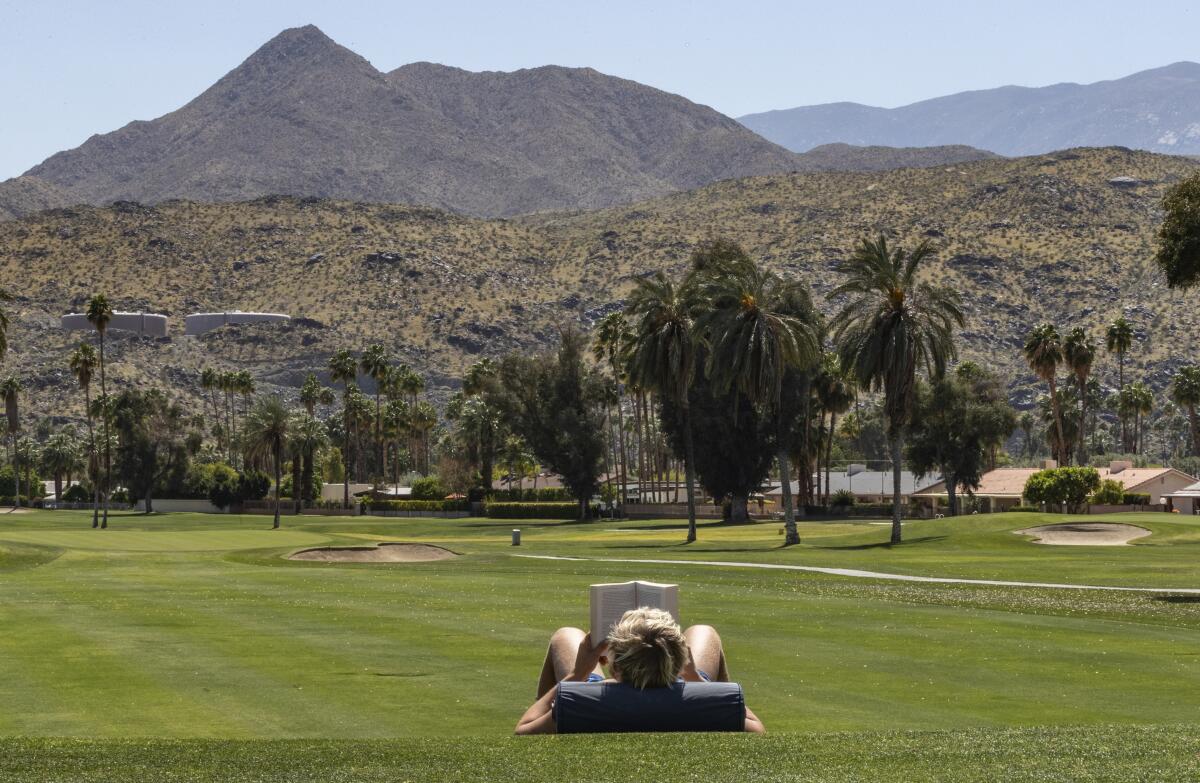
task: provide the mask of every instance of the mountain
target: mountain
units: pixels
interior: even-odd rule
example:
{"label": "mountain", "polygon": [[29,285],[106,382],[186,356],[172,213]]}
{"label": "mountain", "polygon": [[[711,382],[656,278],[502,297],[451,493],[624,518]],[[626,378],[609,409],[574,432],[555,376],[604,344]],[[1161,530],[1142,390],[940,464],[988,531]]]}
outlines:
{"label": "mountain", "polygon": [[33,176],[21,176],[0,182],[0,220],[6,220],[35,213],[39,211],[72,203],[71,197],[65,190]]}
{"label": "mountain", "polygon": [[1139,72],[1124,78],[1085,85],[1066,83],[1037,88],[1011,86],[956,94],[889,109],[850,103],[832,103],[747,115],[739,119],[746,127],[793,151],[804,152],[823,144],[838,142],[857,145],[924,146],[963,144],[1010,156],[1029,155],[1082,146],[1120,146],[1182,155],[1200,154],[1200,63],[1181,62],[1161,68]]}
{"label": "mountain", "polygon": [[591,70],[550,66],[511,73],[474,73],[426,63],[407,65],[386,75],[312,26],[285,30],[187,105],[155,120],[131,123],[114,132],[92,137],[78,148],[55,154],[27,174],[67,192],[72,200],[98,204],[121,200],[155,203],[174,198],[207,201],[229,201],[278,194],[429,205],[473,215],[496,216],[551,209],[591,208],[642,199],[727,178],[794,170],[796,156],[750,132],[734,120],[678,96]]}
{"label": "mountain", "polygon": [[[750,177],[604,210],[533,215],[513,220],[483,220],[435,209],[331,200],[272,197],[243,202],[69,207],[0,224],[0,286],[14,293],[8,369],[24,377],[31,407],[42,415],[78,418],[81,403],[65,359],[82,335],[59,330],[58,315],[79,308],[99,289],[120,309],[165,312],[174,320],[170,337],[159,340],[112,332],[107,343],[110,385],[165,385],[181,396],[198,395],[197,374],[204,365],[250,370],[261,388],[294,396],[307,371],[323,374],[330,353],[379,341],[427,376],[443,401],[466,365],[482,356],[547,348],[568,323],[586,329],[625,300],[637,279],[658,269],[681,272],[695,246],[716,236],[731,238],[778,271],[811,283],[817,303],[829,314],[841,303],[826,296],[841,278],[838,268],[858,239],[884,230],[906,246],[930,238],[938,250],[930,275],[962,291],[969,318],[960,338],[963,355],[1002,373],[1014,403],[1028,408],[1041,388],[1019,355],[1030,327],[1047,319],[1064,329],[1080,324],[1096,337],[1120,313],[1133,323],[1138,337],[1128,359],[1131,371],[1161,390],[1175,368],[1200,352],[1200,316],[1192,295],[1169,290],[1151,259],[1161,196],[1168,185],[1200,169],[1191,159],[1109,148],[881,172],[823,172]],[[289,312],[293,323],[226,327],[196,338],[182,336],[182,317],[190,312],[233,309]],[[1115,363],[1101,355],[1096,368],[1102,383],[1115,384]]]}

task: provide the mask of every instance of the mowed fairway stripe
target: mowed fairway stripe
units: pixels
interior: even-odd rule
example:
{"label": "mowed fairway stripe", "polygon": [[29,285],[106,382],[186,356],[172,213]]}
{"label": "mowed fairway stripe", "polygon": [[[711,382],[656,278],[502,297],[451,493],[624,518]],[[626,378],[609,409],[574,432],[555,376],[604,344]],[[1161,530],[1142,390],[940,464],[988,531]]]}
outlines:
{"label": "mowed fairway stripe", "polygon": [[86,551],[173,552],[225,551],[277,547],[315,546],[330,540],[329,536],[300,531],[284,530],[192,530],[188,531],[102,530],[0,530],[0,540]]}
{"label": "mowed fairway stripe", "polygon": [[732,561],[573,557],[562,556],[516,554],[512,557],[543,560],[672,565],[748,568],[806,572],[845,577],[925,583],[1080,590],[1093,590],[1152,593],[1175,593],[1200,595],[1200,588],[1104,586],[1058,583],[932,577],[840,568]]}

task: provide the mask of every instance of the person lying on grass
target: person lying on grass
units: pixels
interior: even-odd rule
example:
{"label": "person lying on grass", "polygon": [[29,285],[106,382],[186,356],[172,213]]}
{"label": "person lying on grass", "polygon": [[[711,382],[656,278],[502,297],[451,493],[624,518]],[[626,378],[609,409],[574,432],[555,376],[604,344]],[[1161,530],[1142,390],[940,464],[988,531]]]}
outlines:
{"label": "person lying on grass", "polygon": [[[650,689],[680,688],[682,683],[730,683],[729,675],[721,640],[715,629],[706,625],[691,626],[684,632],[667,611],[643,607],[626,612],[603,642],[593,647],[590,635],[577,628],[562,627],[552,635],[540,676],[536,700],[522,716],[516,728],[517,735],[557,733],[558,727],[555,706],[561,683],[590,683],[599,688],[619,684],[645,693]],[[639,695],[619,687],[609,692],[632,717],[638,710]],[[764,726],[749,708],[744,708],[744,732],[764,733]],[[608,666],[609,678],[605,678],[602,666]]]}

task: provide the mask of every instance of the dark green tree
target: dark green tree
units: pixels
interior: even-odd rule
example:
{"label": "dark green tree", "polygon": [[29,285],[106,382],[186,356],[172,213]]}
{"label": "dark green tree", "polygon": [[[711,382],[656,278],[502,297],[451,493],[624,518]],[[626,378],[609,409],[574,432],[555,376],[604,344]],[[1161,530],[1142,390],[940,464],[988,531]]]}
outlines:
{"label": "dark green tree", "polygon": [[1189,288],[1200,282],[1200,174],[1194,174],[1172,186],[1163,197],[1164,219],[1158,234],[1158,248],[1154,259],[1164,273],[1170,288]]}
{"label": "dark green tree", "polygon": [[186,472],[188,457],[185,438],[187,431],[186,415],[181,407],[172,403],[160,390],[154,389],[145,392],[130,389],[116,396],[113,401],[112,418],[117,439],[116,458],[116,475],[121,484],[127,488],[133,498],[143,500],[146,513],[153,513],[153,495],[162,487],[173,472]]}

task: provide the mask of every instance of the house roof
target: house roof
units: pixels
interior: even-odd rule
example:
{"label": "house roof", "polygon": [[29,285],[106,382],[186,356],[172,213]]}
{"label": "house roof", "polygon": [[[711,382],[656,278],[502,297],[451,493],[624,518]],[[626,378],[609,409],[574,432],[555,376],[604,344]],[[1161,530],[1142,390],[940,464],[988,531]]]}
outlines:
{"label": "house roof", "polygon": [[1167,493],[1164,497],[1200,497],[1200,481],[1199,481],[1172,493]]}
{"label": "house roof", "polygon": [[[852,473],[841,471],[830,473],[830,492],[835,493],[844,490],[860,495],[890,495],[893,490],[893,473],[889,471],[860,471]],[[910,495],[917,489],[918,481],[914,473],[910,471],[901,471],[901,494]],[[775,496],[781,494],[781,485],[775,483],[764,494]],[[814,481],[820,480],[821,491],[824,491],[825,474],[823,471],[814,475]],[[791,484],[793,495],[799,492],[799,482],[794,480]]]}
{"label": "house roof", "polygon": [[[979,487],[973,492],[977,496],[1021,498],[1028,478],[1042,469],[1039,468],[998,468],[983,475]],[[1150,489],[1146,485],[1169,474],[1190,478],[1178,470],[1171,468],[1125,468],[1114,473],[1110,467],[1097,468],[1101,480],[1112,479],[1119,481],[1127,492],[1136,492],[1143,488]],[[914,492],[919,496],[943,496],[947,494],[944,481],[939,481]]]}

